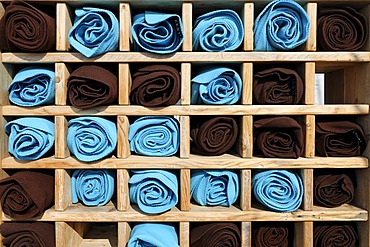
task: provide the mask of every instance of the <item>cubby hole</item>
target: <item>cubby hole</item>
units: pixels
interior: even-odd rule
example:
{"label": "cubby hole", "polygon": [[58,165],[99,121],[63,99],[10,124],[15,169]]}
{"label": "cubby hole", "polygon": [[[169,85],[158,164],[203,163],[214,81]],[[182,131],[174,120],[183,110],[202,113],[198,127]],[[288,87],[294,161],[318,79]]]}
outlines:
{"label": "cubby hole", "polygon": [[252,228],[251,232],[252,238],[252,246],[263,246],[267,244],[269,246],[288,246],[301,247],[294,244],[294,238],[300,236],[295,236],[295,222],[252,222]]}
{"label": "cubby hole", "polygon": [[[338,244],[344,246],[367,246],[369,236],[368,229],[366,226],[366,222],[344,221],[322,221],[318,222],[314,222],[313,225],[313,237],[312,235],[314,246],[322,246],[323,241],[317,241],[320,239],[326,239],[325,243],[330,245],[334,245]],[[350,228],[354,229],[354,233],[350,233],[349,227]],[[335,225],[339,227],[338,229],[334,229]],[[319,231],[318,227],[324,227]],[[318,244],[315,244],[316,240]]]}
{"label": "cubby hole", "polygon": [[[190,222],[190,232],[189,236],[190,246],[198,239],[197,243],[205,243],[205,239],[214,243],[215,244],[210,246],[222,246],[222,244],[231,243],[235,243],[234,246],[239,246],[246,247],[250,245],[245,244],[248,242],[249,234],[245,232],[244,222],[223,221],[215,222]],[[219,224],[219,226],[211,228],[211,230],[207,231],[207,227],[215,224]],[[198,227],[202,228],[200,230],[196,230],[200,228]],[[197,233],[195,237],[193,234]],[[198,231],[202,230],[200,233]],[[236,229],[233,228],[236,227]]]}

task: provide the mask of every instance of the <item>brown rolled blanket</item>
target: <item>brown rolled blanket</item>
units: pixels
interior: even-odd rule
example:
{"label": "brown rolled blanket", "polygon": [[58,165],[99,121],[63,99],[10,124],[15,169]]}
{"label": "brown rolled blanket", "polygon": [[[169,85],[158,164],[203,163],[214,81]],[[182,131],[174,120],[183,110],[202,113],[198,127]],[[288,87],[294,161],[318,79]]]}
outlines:
{"label": "brown rolled blanket", "polygon": [[241,246],[241,234],[239,229],[235,223],[210,223],[199,226],[192,229],[190,235],[190,247],[207,247],[220,246],[237,247]]}
{"label": "brown rolled blanket", "polygon": [[275,227],[271,226],[267,227],[261,226],[262,227],[257,227],[253,232],[253,241],[252,246],[255,247],[288,247],[289,245],[289,231],[288,227],[277,226]]}
{"label": "brown rolled blanket", "polygon": [[356,230],[353,226],[349,224],[338,225],[330,224],[325,225],[321,225],[315,226],[314,231],[314,247],[330,247],[334,246],[339,247],[353,247],[357,246],[358,239],[358,235]]}

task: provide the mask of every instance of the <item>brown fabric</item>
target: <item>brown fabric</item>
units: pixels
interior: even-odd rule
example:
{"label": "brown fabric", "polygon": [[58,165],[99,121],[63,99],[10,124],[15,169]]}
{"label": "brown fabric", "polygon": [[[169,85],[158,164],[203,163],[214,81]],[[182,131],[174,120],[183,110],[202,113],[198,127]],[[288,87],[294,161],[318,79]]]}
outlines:
{"label": "brown fabric", "polygon": [[139,69],[133,76],[133,80],[131,89],[130,100],[132,104],[140,105],[149,107],[162,106],[167,106],[176,104],[180,98],[180,80],[181,82],[179,71],[175,68],[165,65],[151,65]]}
{"label": "brown fabric", "polygon": [[52,206],[54,202],[54,180],[53,176],[48,175],[41,173],[29,171],[20,171],[11,176],[0,181],[0,191],[1,205],[4,213],[9,216],[15,219],[23,220],[42,215],[44,211]]}
{"label": "brown fabric", "polygon": [[304,140],[302,128],[297,121],[289,117],[275,117],[271,118],[267,118],[259,120],[254,122],[255,134],[255,143],[257,150],[261,152],[265,157],[272,158],[276,157],[279,158],[298,158],[303,154]]}
{"label": "brown fabric", "polygon": [[7,222],[0,225],[0,234],[4,237],[3,244],[7,247],[9,246],[14,247],[51,247],[55,246],[55,236],[54,223],[40,222],[34,222],[30,223],[22,222]]}
{"label": "brown fabric", "polygon": [[344,7],[325,9],[321,10],[318,15],[318,25],[317,38],[318,44],[321,50],[340,51],[354,51],[362,48],[368,38],[368,24],[364,16],[351,7],[343,6]]}
{"label": "brown fabric", "polygon": [[326,225],[322,225],[314,227],[314,247],[353,247],[357,246],[358,236],[357,232],[353,226],[348,224],[342,225],[335,225],[330,224]]}
{"label": "brown fabric", "polygon": [[238,126],[235,120],[231,117],[225,117],[221,117],[205,118],[197,118],[192,124],[191,130],[192,146],[192,152],[199,154],[208,155],[218,155],[223,154],[230,150],[234,144],[237,138],[238,134]]}
{"label": "brown fabric", "polygon": [[80,109],[89,109],[98,106],[111,104],[116,103],[118,95],[118,84],[117,77],[109,71],[101,67],[94,65],[87,65],[79,68],[73,71],[68,79],[68,85],[67,83],[68,91],[68,102],[73,106]]}
{"label": "brown fabric", "polygon": [[364,133],[360,125],[349,121],[335,121],[331,122],[316,122],[316,149],[318,153],[322,156],[329,157],[345,157],[358,156],[362,154],[366,147],[366,141],[364,137]]}
{"label": "brown fabric", "polygon": [[254,75],[253,92],[255,101],[259,104],[294,104],[298,104],[301,100],[303,96],[304,88],[303,82],[301,78],[298,73],[293,70],[284,68],[272,68],[261,71]]}
{"label": "brown fabric", "polygon": [[253,242],[252,246],[255,247],[288,247],[289,245],[289,229],[286,227],[265,227],[261,226],[263,227],[259,227],[253,231]]}
{"label": "brown fabric", "polygon": [[[4,16],[0,19],[0,49],[11,51],[42,52],[51,51],[55,50],[55,40],[56,26],[55,19],[26,2],[20,1],[13,1],[6,9]],[[55,7],[50,6],[47,12],[55,12]]]}
{"label": "brown fabric", "polygon": [[241,235],[239,229],[235,223],[211,223],[199,226],[192,229],[190,235],[190,247],[210,247],[219,246],[236,247],[241,246]]}

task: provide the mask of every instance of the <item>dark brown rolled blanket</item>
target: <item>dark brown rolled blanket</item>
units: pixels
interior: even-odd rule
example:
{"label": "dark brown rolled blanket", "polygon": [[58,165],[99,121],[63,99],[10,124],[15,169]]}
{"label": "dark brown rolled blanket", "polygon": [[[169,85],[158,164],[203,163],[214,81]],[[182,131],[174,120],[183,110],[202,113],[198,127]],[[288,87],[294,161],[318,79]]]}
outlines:
{"label": "dark brown rolled blanket", "polygon": [[114,74],[107,70],[101,67],[94,65],[85,65],[73,71],[68,79],[68,102],[73,106],[80,109],[89,109],[98,106],[104,105],[108,105],[116,102],[118,95],[118,83],[117,78]]}
{"label": "dark brown rolled blanket", "polygon": [[30,223],[22,222],[7,222],[0,225],[0,232],[3,237],[3,242],[4,246],[19,247],[55,247],[55,230],[54,223],[42,222],[34,222]]}
{"label": "dark brown rolled blanket", "polygon": [[348,224],[340,225],[329,224],[325,225],[321,225],[315,226],[314,231],[314,247],[333,247],[331,246],[340,247],[353,247],[357,246],[358,239],[358,235],[356,229],[352,225]]}
{"label": "dark brown rolled blanket", "polygon": [[283,227],[279,226],[275,227],[270,226],[268,227],[261,226],[253,230],[253,241],[252,246],[255,247],[288,247],[289,245],[289,230],[287,227]]}
{"label": "dark brown rolled blanket", "polygon": [[[56,26],[55,19],[46,13],[43,12],[26,2],[20,1],[13,1],[6,9],[4,15],[0,21],[0,49],[11,51],[42,52],[51,51],[55,50],[55,40]],[[47,13],[55,12],[55,7],[50,7]]]}
{"label": "dark brown rolled blanket", "polygon": [[361,49],[364,45],[368,38],[368,24],[365,17],[353,8],[346,6],[336,8],[322,9],[318,14],[318,25],[317,36],[318,44],[321,50],[336,51],[353,51]]}
{"label": "dark brown rolled blanket", "polygon": [[261,71],[254,75],[253,92],[254,97],[255,101],[259,104],[298,104],[301,100],[303,96],[304,88],[303,82],[301,78],[297,72],[293,70],[284,68],[272,68]]}
{"label": "dark brown rolled blanket", "polygon": [[44,211],[52,206],[54,202],[54,180],[53,176],[41,173],[29,171],[20,171],[11,176],[0,181],[0,196],[2,209],[5,214],[15,219],[24,220],[42,215]]}
{"label": "dark brown rolled blanket", "polygon": [[241,246],[241,234],[239,229],[235,223],[209,223],[204,225],[198,226],[192,229],[190,235],[190,247],[207,247],[220,246],[237,247]]}
{"label": "dark brown rolled blanket", "polygon": [[132,104],[140,105],[149,107],[162,106],[167,106],[176,104],[180,98],[180,80],[181,82],[179,71],[175,68],[165,65],[151,65],[139,69],[133,76],[133,80],[131,89],[130,100]]}

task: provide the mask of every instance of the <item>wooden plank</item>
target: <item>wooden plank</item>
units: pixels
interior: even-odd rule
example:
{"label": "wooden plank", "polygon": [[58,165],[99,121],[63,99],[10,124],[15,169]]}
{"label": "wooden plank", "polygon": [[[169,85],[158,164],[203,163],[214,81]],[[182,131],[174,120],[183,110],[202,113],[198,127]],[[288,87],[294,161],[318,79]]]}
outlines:
{"label": "wooden plank", "polygon": [[62,159],[70,156],[70,153],[67,144],[68,123],[67,119],[65,117],[61,116],[55,116],[55,136],[54,134],[55,142],[55,158],[58,159],[58,158]]}
{"label": "wooden plank", "polygon": [[129,187],[128,183],[129,179],[129,174],[127,170],[125,169],[118,169],[117,172],[117,210],[122,211],[127,211],[130,205],[129,192]]}
{"label": "wooden plank", "polygon": [[126,52],[130,51],[130,47],[132,43],[131,26],[132,26],[131,21],[131,13],[130,4],[126,3],[120,3],[119,7],[120,11],[120,17],[119,15],[120,21],[120,33],[119,46],[119,50],[122,51]]}
{"label": "wooden plank", "polygon": [[253,63],[243,63],[242,66],[242,76],[243,86],[242,91],[241,104],[246,105],[252,105],[253,93]]}
{"label": "wooden plank", "polygon": [[239,127],[240,125],[239,134],[240,132],[239,137],[237,143],[237,151],[240,156],[244,158],[251,158],[253,155],[253,117],[251,116],[242,116],[240,120],[240,122]]}
{"label": "wooden plank", "polygon": [[301,247],[309,247],[313,246],[313,222],[296,222],[294,225],[294,246]]}
{"label": "wooden plank", "polygon": [[314,188],[313,183],[314,185],[313,178],[313,169],[304,169],[300,171],[304,189],[303,202],[301,206],[302,209],[308,211],[314,210],[313,209],[313,198]]}
{"label": "wooden plank", "polygon": [[192,21],[193,17],[192,8],[192,3],[183,3],[182,6],[182,19],[184,34],[184,40],[182,46],[182,51],[192,51],[192,34],[193,26]]}
{"label": "wooden plank", "polygon": [[305,151],[304,156],[307,158],[311,158],[315,157],[315,115],[306,115],[305,118]]}
{"label": "wooden plank", "polygon": [[317,27],[317,3],[307,3],[304,7],[306,10],[310,21],[310,25],[308,39],[305,44],[304,50],[307,51],[316,51]]}
{"label": "wooden plank", "polygon": [[246,51],[253,51],[254,47],[254,33],[253,29],[254,23],[254,3],[246,3],[245,2],[243,11],[244,31],[244,37],[243,50]]}
{"label": "wooden plank", "polygon": [[83,238],[74,230],[72,226],[64,222],[56,222],[55,224],[56,242],[56,246],[59,247],[64,247],[79,246],[82,242]]}
{"label": "wooden plank", "polygon": [[183,105],[190,105],[191,101],[191,64],[189,63],[182,63],[181,66],[181,95],[180,104]]}
{"label": "wooden plank", "polygon": [[241,222],[241,247],[248,247],[252,246],[252,223],[250,222]]}
{"label": "wooden plank", "polygon": [[67,105],[67,85],[68,79],[70,75],[70,72],[65,63],[56,63],[55,66],[55,104],[63,106]]}
{"label": "wooden plank", "polygon": [[131,228],[129,224],[126,222],[118,222],[118,242],[117,247],[126,247],[130,237]]}
{"label": "wooden plank", "polygon": [[190,223],[188,222],[180,222],[179,228],[179,234],[180,246],[183,247],[190,247]]}
{"label": "wooden plank", "polygon": [[54,207],[56,211],[65,211],[72,203],[72,199],[71,180],[71,176],[66,170],[62,169],[55,169],[55,205]]}
{"label": "wooden plank", "polygon": [[120,63],[119,66],[118,86],[118,101],[119,105],[130,105],[130,100],[129,98],[131,90],[132,80],[130,69],[128,63]]}
{"label": "wooden plank", "polygon": [[190,199],[191,201],[190,194],[190,180],[191,174],[190,169],[181,169],[180,172],[180,191],[179,191],[181,195],[180,198],[180,205],[181,211],[189,211],[190,209]]}
{"label": "wooden plank", "polygon": [[342,79],[344,84],[343,95],[344,93],[344,98],[343,103],[348,104],[355,103],[359,103],[363,102],[369,104],[370,100],[369,93],[370,95],[370,83],[368,83],[370,80],[370,63],[366,63],[364,64],[356,64],[350,67],[344,68],[344,74]]}
{"label": "wooden plank", "polygon": [[315,63],[311,62],[308,62],[304,63],[305,70],[304,75],[305,90],[304,99],[304,103],[308,105],[312,105],[315,104]]}
{"label": "wooden plank", "polygon": [[66,3],[57,3],[56,7],[57,9],[57,17],[56,24],[57,28],[56,37],[56,50],[59,51],[67,51],[70,49],[70,45],[68,39],[68,34],[73,25],[72,15],[71,11]]}
{"label": "wooden plank", "polygon": [[117,141],[117,157],[120,158],[126,158],[130,156],[131,154],[130,149],[130,145],[128,140],[129,130],[130,125],[128,117],[124,116],[118,116],[117,119],[118,143]]}
{"label": "wooden plank", "polygon": [[188,159],[190,155],[190,117],[188,116],[181,116],[179,117],[180,127],[180,158]]}
{"label": "wooden plank", "polygon": [[245,169],[240,171],[240,182],[241,180],[240,187],[240,204],[241,210],[246,211],[247,211],[251,210],[252,194],[251,186],[252,182],[251,175],[251,170],[247,170]]}

